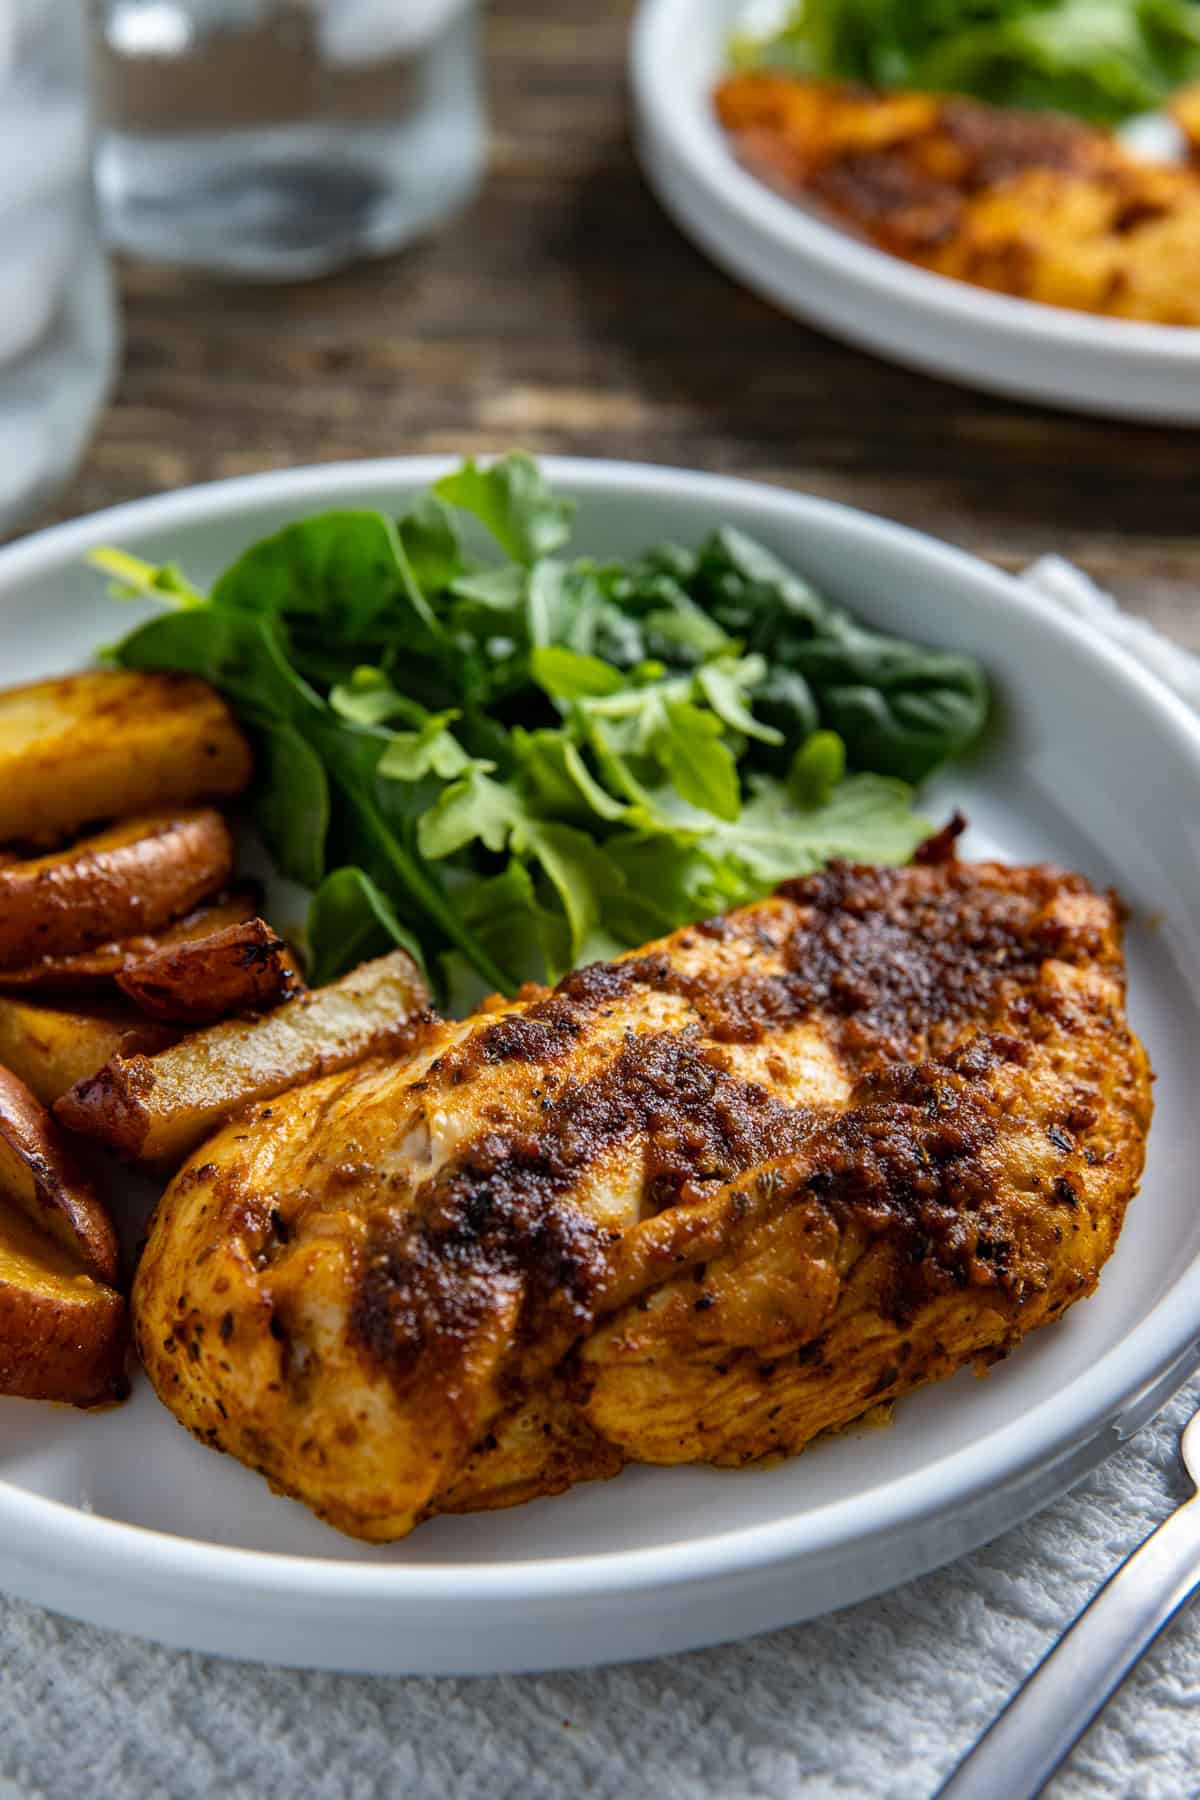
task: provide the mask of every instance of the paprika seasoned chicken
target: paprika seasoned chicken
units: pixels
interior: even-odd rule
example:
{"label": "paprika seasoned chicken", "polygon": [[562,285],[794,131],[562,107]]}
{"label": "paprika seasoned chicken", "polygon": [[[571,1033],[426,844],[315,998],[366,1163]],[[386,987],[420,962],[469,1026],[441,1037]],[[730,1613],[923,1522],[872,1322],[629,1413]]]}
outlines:
{"label": "paprika seasoned chicken", "polygon": [[[1128,151],[1110,131],[1069,118],[988,105],[964,98],[907,91],[880,93],[826,81],[749,73],[729,78],[716,91],[716,109],[743,162],[769,184],[810,203],[888,252],[936,272],[1017,297],[1088,312],[1174,325],[1200,325],[1200,171],[1144,161]],[[1200,119],[1200,102],[1181,100],[1177,109],[1184,132]]]}
{"label": "paprika seasoned chicken", "polygon": [[643,1462],[740,1464],[801,1449],[816,1435],[966,1363],[991,1361],[1093,1290],[1139,1179],[1150,1112],[1149,1065],[1126,1022],[1117,903],[1057,868],[958,864],[946,837],[907,870],[836,865],[766,901],[454,1024],[433,1023],[409,1060],[369,1063],[295,1090],[230,1124],[179,1172],[157,1212],[134,1291],[135,1326],[142,1358],[162,1399],[199,1438],[238,1457],[342,1530],[372,1541],[399,1538],[432,1514],[509,1505]]}

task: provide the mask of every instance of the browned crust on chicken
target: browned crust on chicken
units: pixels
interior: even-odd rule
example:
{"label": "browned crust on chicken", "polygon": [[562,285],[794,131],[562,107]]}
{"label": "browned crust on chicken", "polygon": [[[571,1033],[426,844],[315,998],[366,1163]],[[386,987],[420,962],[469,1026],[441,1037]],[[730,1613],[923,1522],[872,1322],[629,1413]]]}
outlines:
{"label": "browned crust on chicken", "polygon": [[1140,1176],[1149,1111],[1148,1065],[1125,1021],[1117,904],[1062,870],[938,862],[899,871],[838,866],[765,902],[456,1025],[436,1026],[408,1064],[375,1064],[296,1090],[214,1139],[173,1182],[157,1215],[134,1295],[142,1357],[162,1397],[196,1434],[246,1461],[344,1530],[375,1540],[401,1535],[431,1512],[507,1504],[616,1471],[628,1460],[741,1462],[803,1447],[816,1433],[978,1356],[995,1356],[1092,1289]]}
{"label": "browned crust on chicken", "polygon": [[[1180,325],[1200,324],[1200,176],[1195,169],[1141,162],[1104,129],[1050,114],[999,108],[959,97],[906,92],[878,93],[833,83],[768,74],[729,77],[716,91],[716,110],[745,165],[770,185],[819,209],[894,255],[943,274],[1014,296],[1098,314]],[[1186,130],[1200,107],[1179,103],[1180,122]]]}

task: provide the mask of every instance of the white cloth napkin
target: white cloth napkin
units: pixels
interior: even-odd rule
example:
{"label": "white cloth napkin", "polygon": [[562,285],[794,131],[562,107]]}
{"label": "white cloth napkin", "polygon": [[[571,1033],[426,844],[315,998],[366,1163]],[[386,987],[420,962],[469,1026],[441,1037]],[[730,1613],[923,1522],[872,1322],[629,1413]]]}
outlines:
{"label": "white cloth napkin", "polygon": [[[1178,1433],[1200,1399],[1199,1383],[1103,1468],[1037,1518],[952,1567],[838,1615],[738,1646],[589,1673],[478,1680],[389,1680],[249,1668],[170,1651],[69,1623],[19,1603],[0,1600],[0,1800],[95,1800],[96,1795],[181,1800],[290,1794],[309,1800],[805,1800],[926,1800],[1024,1676],[1118,1563],[1189,1493],[1178,1456]],[[1200,1793],[1200,1621],[1185,1617],[1148,1657],[1048,1792],[1057,1800],[1177,1800]],[[1025,576],[1042,592],[1114,636],[1194,704],[1200,705],[1200,662],[1122,612],[1071,565],[1049,557]]]}

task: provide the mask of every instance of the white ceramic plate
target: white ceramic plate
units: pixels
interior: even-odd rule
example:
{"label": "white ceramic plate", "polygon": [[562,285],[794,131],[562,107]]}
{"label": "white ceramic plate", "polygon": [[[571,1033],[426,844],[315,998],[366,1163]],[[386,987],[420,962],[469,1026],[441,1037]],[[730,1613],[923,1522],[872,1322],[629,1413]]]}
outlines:
{"label": "white ceramic plate", "polygon": [[[861,1598],[943,1562],[1006,1528],[1110,1453],[1200,1362],[1200,1114],[1193,1091],[1200,1047],[1200,727],[1154,679],[1002,574],[906,530],[827,503],[738,482],[628,465],[558,462],[549,474],[580,500],[579,541],[590,552],[623,554],[665,537],[694,543],[720,519],[745,527],[876,624],[981,655],[997,682],[1001,714],[987,750],[927,799],[935,816],[957,800],[973,820],[967,853],[1060,859],[1122,889],[1135,914],[1129,937],[1133,1014],[1160,1072],[1147,1180],[1099,1293],[979,1382],[968,1372],[901,1402],[895,1427],[833,1438],[782,1468],[750,1473],[642,1469],[510,1512],[436,1521],[387,1551],[345,1541],[242,1468],[191,1441],[140,1381],[128,1407],[102,1416],[0,1400],[0,1585],[51,1608],[193,1648],[296,1664],[397,1672],[473,1672],[580,1664],[667,1652],[779,1626]],[[154,559],[175,558],[202,583],[256,536],[326,504],[396,507],[445,465],[410,461],[324,468],[221,484],[131,506],[57,529],[0,552],[0,669],[5,683],[76,666],[131,621],[80,564],[89,548],[113,541]],[[136,1235],[143,1198],[129,1191],[125,1226]]]}
{"label": "white ceramic plate", "polygon": [[632,76],[641,161],[651,185],[681,228],[725,268],[790,313],[884,357],[988,390],[1104,415],[1189,425],[1200,424],[1200,331],[1096,317],[997,295],[911,266],[808,214],[740,167],[712,111],[711,90],[726,62],[725,47],[731,25],[745,10],[745,0],[643,0],[633,37]]}

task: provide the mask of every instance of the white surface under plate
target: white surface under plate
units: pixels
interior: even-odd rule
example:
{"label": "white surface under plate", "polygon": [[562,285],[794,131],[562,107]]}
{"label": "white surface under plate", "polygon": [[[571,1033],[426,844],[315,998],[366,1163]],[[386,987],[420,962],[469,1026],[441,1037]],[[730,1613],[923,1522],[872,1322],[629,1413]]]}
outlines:
{"label": "white surface under plate", "polygon": [[[997,685],[998,714],[988,747],[926,799],[935,817],[961,802],[973,822],[966,853],[1061,860],[1121,889],[1130,906],[1131,1010],[1160,1074],[1147,1177],[1097,1297],[1036,1336],[981,1382],[968,1371],[899,1403],[895,1426],[831,1438],[785,1466],[742,1473],[642,1469],[508,1512],[437,1520],[388,1550],[353,1544],[185,1435],[141,1379],[125,1409],[96,1415],[0,1400],[0,1586],[55,1609],[188,1647],[288,1663],[400,1672],[471,1672],[573,1665],[669,1652],[795,1622],[902,1582],[1001,1532],[1107,1455],[1200,1362],[1200,1112],[1194,1095],[1200,1044],[1200,725],[1158,682],[1005,575],[906,530],[830,504],[745,483],[628,465],[560,462],[548,472],[580,501],[578,541],[587,552],[621,556],[665,537],[693,544],[721,519],[745,527],[874,624],[982,656]],[[5,683],[73,667],[131,622],[80,563],[89,548],[110,541],[155,559],[173,558],[202,583],[256,536],[326,504],[398,507],[444,465],[412,461],[334,467],[237,481],[144,502],[48,532],[0,552],[0,665]],[[141,1201],[129,1193],[125,1229],[136,1233]]]}
{"label": "white surface under plate", "polygon": [[726,269],[788,312],[878,355],[980,388],[1100,415],[1188,425],[1200,424],[1200,329],[1110,319],[1003,296],[929,272],[885,254],[775,192],[740,166],[712,110],[712,90],[727,61],[725,50],[731,26],[745,10],[744,0],[643,0],[633,37],[632,72],[638,142],[644,172],[663,204],[683,230]]}

